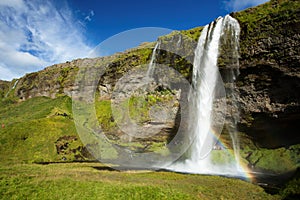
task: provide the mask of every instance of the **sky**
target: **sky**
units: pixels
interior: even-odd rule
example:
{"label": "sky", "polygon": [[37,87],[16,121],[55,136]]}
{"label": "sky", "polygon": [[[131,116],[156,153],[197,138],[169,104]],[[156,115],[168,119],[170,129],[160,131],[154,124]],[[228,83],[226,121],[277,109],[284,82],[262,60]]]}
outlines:
{"label": "sky", "polygon": [[[21,77],[27,73],[40,70],[53,64],[66,62],[78,58],[82,58],[89,57],[97,45],[101,47],[97,56],[104,56],[115,52],[134,47],[145,41],[155,41],[158,36],[166,34],[173,30],[183,30],[208,24],[219,16],[224,16],[229,13],[234,11],[238,11],[269,1],[266,0],[164,0],[89,0],[0,0],[0,80],[10,80]],[[109,41],[115,41],[113,44]]]}

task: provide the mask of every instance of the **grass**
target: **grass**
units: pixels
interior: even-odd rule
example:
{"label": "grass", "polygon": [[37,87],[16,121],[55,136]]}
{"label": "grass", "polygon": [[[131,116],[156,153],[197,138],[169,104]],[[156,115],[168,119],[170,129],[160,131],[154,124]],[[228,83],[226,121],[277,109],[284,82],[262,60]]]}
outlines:
{"label": "grass", "polygon": [[[271,0],[271,1],[253,8],[250,8],[240,12],[234,13],[233,12],[233,16],[239,21],[241,28],[241,40],[240,44],[241,48],[241,56],[243,60],[245,59],[249,62],[258,59],[257,61],[265,59],[272,60],[283,60],[287,56],[281,51],[275,51],[269,48],[275,48],[276,50],[276,45],[271,45],[271,47],[265,48],[269,50],[264,53],[261,52],[259,56],[251,54],[249,49],[254,48],[260,45],[261,41],[269,38],[274,39],[278,38],[282,38],[286,35],[293,36],[291,35],[297,34],[298,29],[290,28],[296,26],[299,22],[299,12],[300,4],[298,0]],[[276,41],[272,41],[273,43]]]}
{"label": "grass", "polygon": [[271,0],[271,1],[265,4],[252,8],[247,9],[241,12],[234,13],[234,17],[237,18],[242,25],[247,25],[247,31],[250,32],[256,31],[257,26],[256,22],[266,22],[272,18],[272,20],[276,22],[285,23],[286,18],[287,19],[292,20],[300,20],[298,19],[297,18],[297,13],[299,13],[299,5],[300,7],[299,1],[294,0]]}
{"label": "grass", "polygon": [[70,163],[68,164],[53,164],[45,165],[29,164],[7,165],[0,165],[0,196],[4,199],[237,199],[278,199],[278,196],[272,196],[264,193],[263,189],[259,187],[241,180],[212,176],[195,175],[181,174],[169,172],[162,172],[130,171],[126,172],[110,171],[105,167],[100,164],[94,163]]}
{"label": "grass", "polygon": [[195,41],[197,42],[204,27],[196,27],[188,30],[184,30],[180,31],[180,33],[186,36],[191,38]]}
{"label": "grass", "polygon": [[[37,162],[60,161],[64,155],[60,155],[57,153],[56,144],[59,139],[64,136],[73,136],[78,138],[77,132],[75,128],[74,123],[72,120],[71,101],[69,97],[61,97],[54,99],[43,97],[36,97],[20,103],[14,104],[8,104],[0,107],[0,123],[5,125],[5,128],[0,128],[0,152],[1,150],[0,159],[4,162]],[[75,154],[78,154],[78,147],[82,146],[81,142],[78,140],[71,145],[68,144],[71,149],[68,149],[73,153],[69,157],[70,161],[74,159]]]}

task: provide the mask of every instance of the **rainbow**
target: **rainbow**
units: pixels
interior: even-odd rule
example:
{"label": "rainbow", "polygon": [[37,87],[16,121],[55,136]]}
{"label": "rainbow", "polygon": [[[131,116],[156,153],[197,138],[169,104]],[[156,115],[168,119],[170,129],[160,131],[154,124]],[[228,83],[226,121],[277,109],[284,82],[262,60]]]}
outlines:
{"label": "rainbow", "polygon": [[242,179],[247,181],[251,182],[255,180],[255,178],[252,173],[252,172],[249,168],[245,163],[241,163],[240,160],[236,160],[237,158],[233,150],[229,150],[231,149],[224,141],[223,142],[219,136],[221,134],[216,133],[212,128],[211,131],[211,132],[214,136],[217,142],[217,144],[221,146],[221,149],[226,150],[230,155],[230,156],[234,157],[237,165],[238,165],[238,169]]}

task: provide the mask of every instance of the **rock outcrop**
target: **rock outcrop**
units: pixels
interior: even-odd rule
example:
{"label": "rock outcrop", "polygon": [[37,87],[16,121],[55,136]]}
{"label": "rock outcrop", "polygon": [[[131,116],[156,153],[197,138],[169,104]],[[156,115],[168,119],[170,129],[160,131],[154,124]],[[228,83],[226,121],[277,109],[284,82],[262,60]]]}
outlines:
{"label": "rock outcrop", "polygon": [[240,47],[241,51],[240,66],[240,74],[237,81],[240,97],[239,101],[243,120],[239,128],[251,136],[260,146],[272,148],[300,143],[300,138],[297,133],[300,127],[297,122],[300,118],[300,81],[300,1],[272,0],[266,4],[237,13],[231,14],[239,20],[241,28]]}

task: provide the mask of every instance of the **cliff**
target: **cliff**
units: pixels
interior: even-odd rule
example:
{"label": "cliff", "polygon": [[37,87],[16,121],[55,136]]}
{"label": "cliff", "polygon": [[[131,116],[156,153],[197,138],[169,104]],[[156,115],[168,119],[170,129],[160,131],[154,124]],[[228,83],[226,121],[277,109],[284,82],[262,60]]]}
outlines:
{"label": "cliff", "polygon": [[[238,100],[241,119],[238,126],[243,143],[252,147],[252,141],[256,147],[271,148],[288,147],[300,143],[300,137],[296,134],[300,128],[299,122],[300,112],[299,106],[300,72],[300,3],[296,0],[272,0],[265,4],[236,13],[231,13],[239,22],[241,27],[240,44],[240,67],[236,90],[240,94]],[[121,138],[124,142],[131,139],[122,138],[122,133],[116,131],[116,124],[112,117],[110,103],[112,93],[117,81],[127,72],[136,67],[150,62],[152,52],[155,43],[146,43],[136,48],[107,57],[91,59],[80,59],[48,67],[41,71],[28,74],[18,80],[8,82],[0,81],[0,93],[1,105],[12,108],[11,102],[28,102],[31,98],[43,97],[57,98],[57,102],[66,101],[61,96],[72,96],[79,86],[75,82],[80,66],[93,65],[100,68],[109,62],[97,85],[97,117],[110,138]],[[198,27],[193,29],[184,31],[176,31],[159,39],[163,45],[169,41],[175,41],[175,46],[167,47],[174,51],[159,50],[156,63],[166,64],[175,69],[190,82],[191,78],[192,63],[195,46],[203,27]],[[129,106],[144,105],[135,111],[130,112],[133,117],[142,113],[144,117],[138,120],[142,123],[146,123],[148,117],[146,113],[148,108],[156,103],[168,106],[177,105],[175,112],[178,107],[178,99],[177,94],[159,85],[154,85],[151,92],[147,91],[143,93],[143,99],[136,97],[132,98]],[[148,150],[157,148],[175,132],[177,123],[168,123],[157,137],[152,138],[152,143],[140,140]],[[72,119],[71,109],[68,101],[62,108],[58,103],[48,108],[41,117],[57,116],[62,117],[67,121]],[[62,133],[52,138],[58,143],[66,142],[58,145],[65,151],[65,143],[75,141],[74,137],[66,137]],[[224,60],[221,53],[219,61],[219,66],[222,77],[225,82],[228,69],[224,68]],[[52,102],[41,98],[37,98],[37,107],[42,106],[44,102]],[[252,164],[257,161],[248,154],[246,155]],[[74,131],[74,126],[68,123],[68,130]],[[84,151],[80,146],[73,151]],[[137,145],[136,150],[143,149]],[[185,49],[189,51],[181,52],[181,49]],[[66,131],[66,133],[74,134],[76,133]],[[9,110],[5,108],[6,115]],[[28,114],[28,120],[32,117]],[[153,145],[157,142],[158,146]],[[22,114],[16,111],[18,115]],[[226,138],[226,129],[224,133]]]}
{"label": "cliff", "polygon": [[272,148],[300,143],[300,137],[297,133],[300,127],[297,122],[300,116],[299,108],[300,95],[299,91],[300,87],[300,23],[300,5],[299,1],[294,1],[274,0],[266,4],[237,13],[232,14],[240,23],[241,28],[240,45],[241,52],[240,65],[240,74],[237,81],[240,97],[239,101],[244,122],[240,123],[240,130],[244,131],[251,136],[261,146]]}

